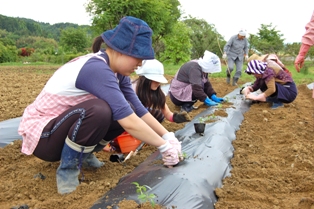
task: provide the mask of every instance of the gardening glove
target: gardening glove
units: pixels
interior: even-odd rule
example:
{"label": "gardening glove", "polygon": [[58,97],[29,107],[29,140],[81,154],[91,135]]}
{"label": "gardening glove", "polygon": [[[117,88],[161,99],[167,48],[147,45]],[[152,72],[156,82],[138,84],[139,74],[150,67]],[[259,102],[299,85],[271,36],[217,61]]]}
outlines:
{"label": "gardening glove", "polygon": [[240,94],[244,94],[242,95],[247,96],[249,93],[253,91],[253,88],[250,86],[246,86],[248,87],[244,87],[240,90]]}
{"label": "gardening glove", "polygon": [[222,57],[224,59],[228,58],[227,57],[226,53],[224,53]]}
{"label": "gardening glove", "polygon": [[186,111],[184,111],[180,113],[174,112],[173,115],[172,121],[176,123],[180,123],[190,121],[191,119],[189,115]]}
{"label": "gardening glove", "polygon": [[264,93],[262,93],[258,95],[252,94],[254,93],[249,93],[248,95],[247,93],[246,99],[248,99],[256,101],[261,101],[265,102],[266,101],[266,97]]}
{"label": "gardening glove", "polygon": [[167,142],[165,144],[158,147],[157,147],[159,150],[162,156],[162,159],[164,163],[164,165],[168,166],[172,166],[178,164],[180,160],[179,159],[179,154],[176,148],[172,145],[171,145],[169,141],[165,141]]}
{"label": "gardening glove", "polygon": [[173,132],[169,132],[165,134],[161,137],[166,141],[170,141],[168,142],[176,149],[177,149],[179,154],[180,160],[183,160],[184,159],[182,153],[181,147],[181,143],[175,136]]}
{"label": "gardening glove", "polygon": [[306,44],[302,44],[300,48],[299,53],[296,59],[295,60],[295,67],[298,73],[299,71],[300,73],[300,69],[303,67],[304,63],[305,57],[310,47],[310,46]]}
{"label": "gardening glove", "polygon": [[216,96],[216,94],[213,94],[211,97],[211,98],[214,102],[221,103],[225,100],[224,99]]}
{"label": "gardening glove", "polygon": [[214,106],[219,104],[213,101],[207,97],[204,102],[205,105],[210,106]]}
{"label": "gardening glove", "polygon": [[245,61],[248,61],[248,55],[243,56],[245,57]]}

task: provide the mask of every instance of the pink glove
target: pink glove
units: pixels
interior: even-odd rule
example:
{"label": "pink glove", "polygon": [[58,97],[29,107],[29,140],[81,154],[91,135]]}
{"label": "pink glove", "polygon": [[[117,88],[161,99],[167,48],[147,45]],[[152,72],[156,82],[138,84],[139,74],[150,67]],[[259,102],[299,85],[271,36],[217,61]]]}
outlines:
{"label": "pink glove", "polygon": [[294,65],[295,63],[295,67],[298,73],[299,71],[300,73],[300,70],[303,66],[304,64],[304,60],[307,53],[310,47],[309,45],[303,44],[302,44],[300,48],[299,53],[296,59]]}
{"label": "pink glove", "polygon": [[180,162],[178,153],[177,149],[172,146],[167,140],[165,144],[158,147],[158,148],[161,153],[163,162],[164,162],[164,165],[168,166],[172,166],[178,164]]}
{"label": "pink glove", "polygon": [[175,136],[173,132],[169,132],[165,134],[161,137],[166,141],[170,141],[169,142],[176,150],[177,148],[177,150],[179,154],[178,154],[180,158],[180,160],[183,160],[184,158],[182,154],[182,149],[181,144]]}
{"label": "pink glove", "polygon": [[175,136],[173,132],[169,132],[165,134],[161,137],[166,141],[169,141],[171,145],[172,144],[174,146],[181,152],[181,142],[179,142],[177,138]]}

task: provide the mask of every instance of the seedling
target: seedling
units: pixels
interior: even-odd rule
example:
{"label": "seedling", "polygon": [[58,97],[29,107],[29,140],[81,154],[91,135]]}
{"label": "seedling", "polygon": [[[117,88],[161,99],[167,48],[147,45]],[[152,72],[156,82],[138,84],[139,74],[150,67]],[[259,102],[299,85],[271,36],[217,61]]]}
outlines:
{"label": "seedling", "polygon": [[229,103],[227,102],[229,102],[229,97],[225,97],[225,102]]}
{"label": "seedling", "polygon": [[205,119],[208,117],[199,117],[198,119],[200,124],[201,123],[206,123],[204,122],[208,119]]}
{"label": "seedling", "polygon": [[147,192],[147,188],[150,189],[152,189],[149,186],[145,185],[139,185],[139,183],[137,182],[132,182],[136,187],[136,191],[138,195],[138,198],[141,204],[145,203],[146,202],[150,202],[152,207],[154,208],[156,204],[155,203],[154,198],[155,200],[156,196],[155,194],[150,194]]}
{"label": "seedling", "polygon": [[190,157],[186,154],[188,153],[182,152],[182,156],[185,160],[186,159]]}
{"label": "seedling", "polygon": [[217,117],[213,114],[207,116],[201,117],[198,118],[200,123],[206,123],[204,122],[211,120],[213,120]]}
{"label": "seedling", "polygon": [[221,109],[222,108],[222,104],[220,102],[217,106],[218,109]]}

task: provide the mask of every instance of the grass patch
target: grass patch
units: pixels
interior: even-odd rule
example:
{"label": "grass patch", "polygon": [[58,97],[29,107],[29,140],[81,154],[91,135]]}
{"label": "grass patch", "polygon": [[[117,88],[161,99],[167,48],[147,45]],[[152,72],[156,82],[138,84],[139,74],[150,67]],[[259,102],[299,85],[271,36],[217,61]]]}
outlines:
{"label": "grass patch", "polygon": [[[306,65],[306,69],[302,69],[300,73],[298,73],[295,69],[294,65],[286,65],[286,67],[292,74],[292,76],[294,80],[297,85],[302,84],[308,84],[313,82],[314,80],[314,66],[312,66]],[[182,65],[172,65],[164,64],[165,72],[165,74],[170,75],[175,75],[177,71],[181,66]],[[244,72],[246,68],[246,62],[243,66],[242,74],[241,76],[241,80],[245,82],[254,82],[255,80],[254,76],[249,75],[245,73]],[[210,75],[210,78],[225,78],[226,74],[227,66],[222,66],[222,71],[219,73],[215,73]],[[232,75],[235,74],[233,70]]]}
{"label": "grass patch", "polygon": [[[304,68],[303,69],[302,68],[300,73],[297,72],[293,64],[287,65],[286,66],[290,71],[294,80],[297,85],[302,84],[308,84],[313,82],[314,80],[314,66],[309,63],[306,63]],[[62,65],[58,64],[55,64],[43,62],[37,62],[26,64],[21,63],[23,62],[17,62],[13,63],[0,63],[0,67],[10,66],[21,67],[21,66],[29,68],[34,67],[37,72],[40,73],[46,73],[48,72],[44,69],[57,69]],[[182,64],[175,65],[171,64],[164,64],[165,74],[174,76]],[[248,75],[244,72],[246,68],[246,62],[243,66],[243,72],[241,76],[241,80],[245,82],[254,82],[255,78],[252,76]],[[225,78],[226,74],[227,66],[223,65],[222,67],[222,71],[219,73],[215,73],[210,75],[210,78]],[[39,67],[43,67],[42,69]],[[233,71],[232,76],[234,73]]]}

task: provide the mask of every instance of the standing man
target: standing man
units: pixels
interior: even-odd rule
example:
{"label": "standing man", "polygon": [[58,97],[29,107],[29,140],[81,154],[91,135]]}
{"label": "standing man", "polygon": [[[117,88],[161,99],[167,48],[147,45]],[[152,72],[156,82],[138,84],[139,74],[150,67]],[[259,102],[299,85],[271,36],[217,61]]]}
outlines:
{"label": "standing man", "polygon": [[227,73],[227,83],[230,84],[230,77],[235,65],[236,65],[236,71],[234,75],[232,84],[233,86],[237,85],[238,80],[240,77],[242,72],[243,60],[245,56],[246,61],[248,58],[248,48],[249,44],[245,34],[247,34],[245,29],[241,29],[238,34],[231,37],[224,47],[223,52],[224,50],[223,59],[229,58],[227,59],[229,61],[227,62],[228,66],[226,73]]}

